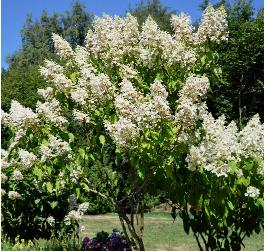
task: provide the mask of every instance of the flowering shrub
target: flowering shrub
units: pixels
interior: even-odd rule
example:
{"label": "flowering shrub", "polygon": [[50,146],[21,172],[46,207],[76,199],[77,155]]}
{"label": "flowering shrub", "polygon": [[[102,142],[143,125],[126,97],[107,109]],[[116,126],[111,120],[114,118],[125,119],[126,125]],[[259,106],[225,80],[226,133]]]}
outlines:
{"label": "flowering shrub", "polygon": [[[64,40],[57,35],[53,35],[54,46],[62,61],[58,63],[46,59],[39,71],[52,86],[38,91],[44,101],[38,101],[35,112],[13,101],[9,113],[2,112],[2,121],[13,130],[14,136],[2,159],[4,206],[12,200],[17,203],[25,201],[28,190],[24,190],[25,185],[48,195],[44,202],[48,203],[52,209],[62,207],[59,198],[74,192],[76,196],[89,191],[98,194],[113,204],[119,216],[126,240],[137,249],[144,250],[142,238],[144,227],[143,217],[144,205],[142,200],[150,182],[170,192],[173,188],[175,196],[171,198],[183,207],[184,212],[188,214],[187,203],[197,207],[198,202],[207,202],[203,195],[208,192],[207,197],[221,192],[220,183],[225,185],[223,201],[233,192],[229,207],[237,209],[247,206],[250,212],[257,201],[252,196],[258,196],[259,205],[263,195],[262,187],[263,177],[259,169],[262,158],[263,126],[256,115],[241,132],[237,131],[234,122],[226,126],[223,118],[214,119],[208,112],[204,98],[209,88],[212,77],[219,78],[216,53],[211,49],[213,44],[226,40],[228,36],[225,7],[215,9],[210,5],[204,12],[202,21],[197,30],[191,26],[189,17],[185,14],[173,15],[171,22],[175,32],[173,36],[159,28],[152,18],[148,17],[140,31],[136,18],[128,13],[125,18],[104,16],[94,20],[93,29],[88,31],[85,48],[78,46],[74,49]],[[227,212],[217,213],[219,201],[209,201],[207,205],[203,204],[205,222],[209,222],[213,216],[217,226],[222,221]],[[100,193],[88,176],[89,168],[99,163],[103,164],[99,176],[109,189]],[[60,218],[67,224],[77,223],[80,214],[78,210],[72,210]],[[134,220],[134,213],[128,218],[124,209],[124,202],[130,202],[136,210],[137,223]],[[235,184],[239,184],[244,197],[237,197]],[[3,212],[4,220],[8,220],[10,206]],[[203,180],[198,187],[192,187],[199,177]],[[56,216],[47,217],[50,223],[57,222]],[[21,208],[16,205],[16,212],[21,213]],[[211,222],[207,227],[207,233],[212,227]],[[188,217],[183,214],[184,224]],[[39,202],[39,198],[34,198],[35,202]],[[232,210],[231,216],[236,216]]]}
{"label": "flowering shrub", "polygon": [[89,237],[84,237],[83,242],[83,250],[90,251],[127,251],[131,250],[130,247],[127,242],[125,237],[119,232],[114,230],[110,235],[106,232],[102,231],[102,232],[97,233],[95,238],[89,239]]}

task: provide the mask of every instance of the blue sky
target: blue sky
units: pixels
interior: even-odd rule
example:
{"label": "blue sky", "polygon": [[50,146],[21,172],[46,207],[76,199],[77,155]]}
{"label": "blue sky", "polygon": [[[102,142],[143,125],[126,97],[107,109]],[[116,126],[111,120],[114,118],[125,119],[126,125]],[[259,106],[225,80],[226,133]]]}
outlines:
{"label": "blue sky", "polygon": [[[25,22],[27,14],[32,13],[33,17],[36,18],[40,17],[42,10],[46,10],[50,15],[54,12],[63,12],[70,9],[74,1],[75,0],[1,0],[1,24],[2,22],[1,31],[1,66],[7,69],[7,65],[5,61],[6,57],[18,50],[21,46],[20,30]],[[101,15],[103,12],[111,15],[123,15],[128,8],[129,4],[134,7],[138,2],[138,0],[79,0],[87,6],[87,10],[97,15]],[[199,18],[201,13],[197,5],[203,1],[199,0],[160,0],[163,5],[171,8],[171,10],[183,11],[189,14],[194,21]],[[254,0],[253,5],[258,9],[263,7],[263,0]]]}

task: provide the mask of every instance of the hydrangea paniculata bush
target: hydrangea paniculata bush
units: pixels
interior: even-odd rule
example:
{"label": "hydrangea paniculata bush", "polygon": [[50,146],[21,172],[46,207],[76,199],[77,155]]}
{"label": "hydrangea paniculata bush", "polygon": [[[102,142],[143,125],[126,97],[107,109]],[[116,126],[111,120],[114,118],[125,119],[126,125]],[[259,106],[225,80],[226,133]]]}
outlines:
{"label": "hydrangea paniculata bush", "polygon": [[[27,182],[38,192],[45,192],[58,198],[70,195],[70,191],[74,191],[79,198],[81,190],[94,191],[114,203],[124,228],[126,223],[132,242],[136,249],[144,249],[141,235],[123,213],[121,206],[113,197],[89,188],[91,182],[86,179],[84,162],[91,164],[96,161],[94,153],[101,155],[103,150],[107,150],[107,146],[115,146],[117,157],[121,158],[125,157],[131,168],[131,178],[138,183],[131,183],[133,195],[141,192],[148,180],[156,179],[156,174],[162,174],[161,178],[172,175],[172,164],[177,167],[181,165],[191,174],[201,170],[212,173],[216,180],[236,175],[239,179],[247,174],[244,162],[256,158],[263,159],[263,127],[257,115],[239,132],[234,122],[227,125],[224,116],[216,119],[209,113],[204,99],[211,83],[204,72],[205,60],[205,50],[211,48],[211,45],[228,39],[226,15],[224,7],[216,9],[209,5],[203,14],[202,20],[197,30],[190,24],[190,18],[185,14],[173,15],[171,21],[174,31],[173,35],[161,30],[151,17],[147,18],[141,29],[135,17],[128,13],[124,18],[105,15],[101,18],[95,17],[92,29],[88,31],[85,46],[72,49],[68,42],[56,34],[53,34],[54,47],[62,62],[46,60],[40,68],[40,73],[52,86],[45,89],[39,89],[38,93],[44,101],[38,101],[35,112],[24,107],[16,101],[12,101],[10,113],[2,112],[2,122],[11,128],[14,134],[13,140],[2,158],[2,186],[6,193],[3,197],[3,204],[8,204],[9,200],[23,200],[26,192],[22,185]],[[80,218],[82,210],[72,210],[58,219],[49,213],[45,218],[51,227],[64,220],[67,225]],[[250,177],[249,182],[244,188],[245,197],[263,197],[263,192],[258,181]],[[60,207],[60,200],[48,203],[53,210]],[[250,175],[263,176],[260,163],[257,171]],[[36,205],[42,199],[35,199]],[[80,129],[84,131],[80,137]],[[112,171],[115,178],[116,171]]]}

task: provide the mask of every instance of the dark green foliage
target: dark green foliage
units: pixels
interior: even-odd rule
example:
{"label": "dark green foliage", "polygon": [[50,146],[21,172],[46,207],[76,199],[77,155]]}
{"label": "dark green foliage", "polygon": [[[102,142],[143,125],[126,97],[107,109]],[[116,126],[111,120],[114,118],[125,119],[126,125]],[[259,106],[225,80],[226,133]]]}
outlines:
{"label": "dark green foliage", "polygon": [[168,7],[163,6],[159,0],[146,0],[148,1],[141,0],[139,4],[137,4],[134,8],[130,7],[129,8],[128,12],[130,12],[133,16],[137,17],[137,19],[140,25],[142,25],[148,16],[151,16],[156,22],[161,29],[172,33],[173,32],[170,24],[170,18],[171,14],[175,14],[175,11],[169,11]]}
{"label": "dark green foliage", "polygon": [[45,87],[48,85],[46,81],[40,75],[38,71],[38,65],[35,66],[27,67],[27,69],[21,68],[12,67],[6,71],[2,71],[2,85],[1,89],[2,95],[2,108],[4,111],[8,111],[10,107],[11,101],[14,99],[20,102],[22,105],[33,108],[36,104],[40,97],[37,93],[37,89]]}
{"label": "dark green foliage", "polygon": [[219,64],[222,69],[222,78],[225,84],[218,82],[212,83],[212,92],[209,93],[207,103],[211,112],[216,116],[223,114],[227,117],[228,121],[232,120],[236,120],[241,128],[254,114],[258,113],[263,121],[264,112],[263,109],[263,97],[264,93],[263,89],[264,67],[264,31],[263,10],[260,11],[257,17],[253,18],[253,9],[251,6],[251,1],[237,1],[233,6],[227,7],[229,27],[229,39],[227,43],[223,43],[216,48],[219,55]]}

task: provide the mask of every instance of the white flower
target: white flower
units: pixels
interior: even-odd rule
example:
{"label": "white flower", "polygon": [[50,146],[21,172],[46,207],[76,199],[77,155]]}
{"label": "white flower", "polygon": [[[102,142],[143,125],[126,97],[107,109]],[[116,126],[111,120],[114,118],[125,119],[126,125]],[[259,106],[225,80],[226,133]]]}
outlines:
{"label": "white flower", "polygon": [[16,181],[22,181],[24,177],[23,176],[21,172],[19,170],[15,169],[12,176],[12,179]]}
{"label": "white flower", "polygon": [[56,226],[55,225],[55,220],[53,216],[49,216],[46,220],[48,224],[52,227]]}
{"label": "white flower", "polygon": [[61,111],[61,109],[59,101],[54,98],[49,101],[42,103],[38,101],[36,106],[36,110],[38,114],[55,125],[60,126],[66,123],[67,123],[67,121],[64,117],[60,115]]}
{"label": "white flower", "polygon": [[86,202],[81,204],[78,206],[78,212],[82,215],[86,212],[89,207],[89,203]]}
{"label": "white flower", "polygon": [[36,114],[29,108],[27,108],[21,105],[19,102],[12,100],[11,105],[10,111],[9,115],[11,120],[11,125],[15,127],[22,127],[27,126],[27,127],[31,125],[36,125],[38,122],[37,114]]}
{"label": "white flower", "polygon": [[204,11],[202,21],[200,25],[196,34],[194,34],[194,43],[199,44],[201,44],[207,41],[207,39],[214,42],[219,43],[223,40],[227,40],[228,36],[227,27],[228,29],[227,15],[224,6],[219,7],[218,9],[214,9],[210,4]]}
{"label": "white flower", "polygon": [[61,58],[66,59],[70,58],[73,54],[72,48],[71,47],[69,43],[58,35],[54,33],[53,32],[52,37],[54,44],[55,49],[57,53]]}
{"label": "white flower", "polygon": [[248,186],[246,191],[245,196],[255,198],[258,196],[259,196],[260,192],[260,190],[253,186]]}
{"label": "white flower", "polygon": [[138,136],[139,132],[139,131],[136,125],[134,124],[129,120],[127,118],[121,117],[116,123],[112,124],[108,122],[105,123],[105,126],[107,130],[108,130],[115,140],[121,147],[125,147],[128,142],[131,141]]}
{"label": "white flower", "polygon": [[11,143],[9,147],[9,151],[10,150],[16,146],[19,142],[19,141],[22,137],[26,135],[26,133],[24,129],[18,129],[18,131],[16,133],[15,137]]}
{"label": "white flower", "polygon": [[183,88],[180,92],[180,100],[190,99],[193,102],[199,101],[197,100],[205,95],[206,95],[207,91],[209,87],[209,80],[207,77],[203,76],[199,76],[191,75],[186,80],[185,84]]}
{"label": "white flower", "polygon": [[64,92],[68,92],[72,89],[73,85],[72,81],[65,76],[63,70],[64,70],[63,67],[53,62],[53,61],[46,60],[44,61],[45,65],[46,66],[40,67],[40,71],[41,75],[45,77],[48,81],[52,81],[55,86],[60,90]]}
{"label": "white flower", "polygon": [[50,99],[53,97],[53,88],[49,87],[45,88],[47,89],[38,89],[37,93],[42,96],[45,100]]}
{"label": "white flower", "polygon": [[256,156],[262,156],[263,158],[264,152],[264,126],[260,121],[259,116],[257,113],[256,115],[252,117],[250,121],[247,124],[241,131],[239,134],[239,140],[241,144],[242,154],[243,155],[247,157]]}
{"label": "white flower", "polygon": [[7,158],[8,154],[8,151],[7,151],[3,149],[1,149],[1,158],[3,159]]}
{"label": "white flower", "polygon": [[20,149],[18,153],[19,155],[19,157],[22,163],[28,168],[32,166],[37,160],[37,159],[36,155],[32,153],[22,149]]}
{"label": "white flower", "polygon": [[193,28],[191,25],[191,21],[190,16],[186,15],[185,13],[181,12],[179,16],[175,15],[172,15],[171,18],[171,24],[174,29],[176,39],[181,40],[186,40],[189,42],[193,41],[192,40]]}
{"label": "white flower", "polygon": [[57,137],[50,135],[48,141],[48,146],[47,146],[43,144],[40,147],[40,151],[42,155],[41,160],[43,162],[45,162],[50,159],[59,156],[61,156],[67,152],[71,150],[69,143],[68,143]]}
{"label": "white flower", "polygon": [[6,193],[6,191],[5,190],[1,188],[1,196],[5,195]]}
{"label": "white flower", "polygon": [[81,215],[85,214],[89,206],[89,204],[90,203],[87,202],[83,203],[78,206],[78,210],[77,210]]}
{"label": "white flower", "polygon": [[8,178],[5,174],[1,173],[1,183],[5,184],[4,183],[8,180]]}
{"label": "white flower", "polygon": [[18,192],[14,191],[9,191],[8,193],[8,197],[12,200],[14,200],[21,197],[21,196]]}
{"label": "white flower", "polygon": [[8,162],[3,160],[1,160],[1,170],[5,169],[11,166],[12,165]]}
{"label": "white flower", "polygon": [[95,76],[91,77],[89,84],[91,89],[91,91],[95,98],[101,100],[108,100],[112,98],[113,93],[113,89],[112,84],[108,76],[102,73],[97,76]]}
{"label": "white flower", "polygon": [[81,105],[85,105],[86,103],[86,99],[88,98],[88,94],[86,90],[81,88],[77,88],[79,89],[76,89],[72,91],[71,92],[71,98],[77,103]]}
{"label": "white flower", "polygon": [[74,59],[78,66],[86,66],[84,67],[88,66],[87,60],[88,62],[90,55],[86,48],[83,47],[78,45],[75,49]]}
{"label": "white flower", "polygon": [[77,221],[81,219],[81,217],[80,212],[75,210],[71,210],[65,217],[64,219],[64,223],[67,225],[71,225],[71,223]]}
{"label": "white flower", "polygon": [[74,109],[73,111],[73,115],[76,120],[80,122],[84,122],[89,123],[90,119],[90,117],[86,114],[80,111]]}

